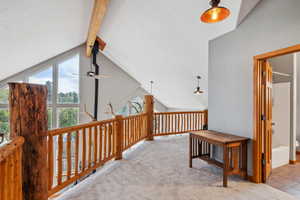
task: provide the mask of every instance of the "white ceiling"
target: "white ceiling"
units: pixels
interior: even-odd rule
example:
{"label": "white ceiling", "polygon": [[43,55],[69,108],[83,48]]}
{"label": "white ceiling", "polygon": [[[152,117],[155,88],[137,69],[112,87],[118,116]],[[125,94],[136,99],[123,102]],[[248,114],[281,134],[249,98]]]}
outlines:
{"label": "white ceiling", "polygon": [[[208,8],[208,0],[192,0],[188,1],[170,0],[154,0],[150,1],[132,0],[110,0],[108,12],[105,18],[99,34],[108,44],[104,53],[140,82],[146,90],[150,87],[149,81],[154,80],[154,95],[168,107],[177,108],[200,109],[207,107],[208,84],[208,41],[236,28],[242,0],[222,0],[221,5],[228,7],[232,13],[228,19],[220,23],[214,24],[204,24],[199,21],[200,14]],[[0,2],[0,62],[1,66],[0,75],[0,80],[23,70],[81,44],[85,41],[93,2],[92,0],[5,0]],[[196,86],[196,75],[202,75],[201,86],[206,92],[200,96],[194,96],[193,91]],[[243,12],[249,12],[254,6],[246,6]],[[250,0],[243,0],[244,5]],[[247,15],[239,15],[244,17]]]}

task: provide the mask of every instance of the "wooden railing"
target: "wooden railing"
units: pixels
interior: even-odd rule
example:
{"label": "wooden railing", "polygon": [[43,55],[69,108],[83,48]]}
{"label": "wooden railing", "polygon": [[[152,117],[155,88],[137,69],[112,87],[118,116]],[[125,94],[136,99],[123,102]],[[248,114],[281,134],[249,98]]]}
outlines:
{"label": "wooden railing", "polygon": [[111,120],[99,121],[71,127],[52,130],[48,132],[48,172],[49,176],[48,181],[48,195],[50,196],[72,183],[88,174],[108,161],[116,157],[117,153],[117,136],[118,122],[115,118]]}
{"label": "wooden railing", "polygon": [[143,113],[145,114],[136,115],[123,118],[123,138],[122,151],[126,150],[135,144],[144,139],[147,138],[147,114]]}
{"label": "wooden railing", "polygon": [[22,146],[24,142],[24,141],[23,137],[16,137],[14,140],[7,144],[1,147],[0,148],[0,199],[3,200],[23,200],[22,185]]}
{"label": "wooden railing", "polygon": [[114,159],[122,159],[122,152],[144,139],[151,138],[151,135],[148,135],[148,129],[153,126],[152,136],[158,136],[185,133],[190,131],[201,130],[207,123],[207,111],[195,111],[193,112],[177,112],[155,113],[152,124],[148,124],[148,114],[146,113],[126,117],[118,116],[114,119],[103,121],[99,121],[71,127],[64,128],[48,131],[48,175],[49,173],[48,184],[49,196],[59,191],[77,180],[87,175],[97,168],[101,166],[108,161]]}
{"label": "wooden railing", "polygon": [[166,112],[154,113],[153,135],[155,136],[159,136],[175,134],[186,133],[190,131],[194,131],[201,130],[207,126],[207,110],[203,111],[199,111],[183,112]]}

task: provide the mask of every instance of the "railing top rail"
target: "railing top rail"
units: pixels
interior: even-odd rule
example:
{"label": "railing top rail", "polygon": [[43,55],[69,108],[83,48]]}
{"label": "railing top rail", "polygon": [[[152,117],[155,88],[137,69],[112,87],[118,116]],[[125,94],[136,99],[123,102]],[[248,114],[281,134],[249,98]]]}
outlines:
{"label": "railing top rail", "polygon": [[108,123],[110,123],[116,121],[116,119],[107,119],[109,120],[96,121],[88,123],[78,125],[69,127],[61,128],[50,130],[47,133],[47,135],[51,135],[53,136],[69,132],[73,132],[81,129],[86,128],[102,125]]}
{"label": "railing top rail", "polygon": [[182,114],[197,113],[205,113],[206,111],[207,110],[203,110],[199,111],[186,111],[172,112],[157,112],[153,113],[156,115],[167,114]]}
{"label": "railing top rail", "polygon": [[132,116],[123,117],[123,119],[126,119],[124,120],[134,118],[142,116],[147,116],[147,113],[140,113],[142,114],[130,115]]}
{"label": "railing top rail", "polygon": [[0,147],[0,162],[2,162],[4,160],[11,154],[19,147],[23,145],[24,141],[24,138],[20,136],[18,137],[17,137],[8,143]]}

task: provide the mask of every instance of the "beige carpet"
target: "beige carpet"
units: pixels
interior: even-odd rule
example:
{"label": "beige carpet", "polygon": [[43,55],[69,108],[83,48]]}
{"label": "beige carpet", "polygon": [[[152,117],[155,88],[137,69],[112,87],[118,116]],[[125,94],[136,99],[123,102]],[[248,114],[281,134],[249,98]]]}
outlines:
{"label": "beige carpet", "polygon": [[120,161],[113,161],[96,173],[74,187],[63,193],[57,200],[203,200],[217,200],[221,199],[236,200],[291,200],[295,198],[286,193],[280,191],[264,184],[255,184],[244,181],[238,178],[229,178],[229,188],[221,187],[222,183],[221,170],[215,167],[208,165],[204,162],[199,160],[194,160],[193,163],[194,168],[190,169],[188,166],[188,138],[185,134],[184,136],[176,136],[160,138],[152,142],[145,142],[129,152],[127,152],[124,159]]}

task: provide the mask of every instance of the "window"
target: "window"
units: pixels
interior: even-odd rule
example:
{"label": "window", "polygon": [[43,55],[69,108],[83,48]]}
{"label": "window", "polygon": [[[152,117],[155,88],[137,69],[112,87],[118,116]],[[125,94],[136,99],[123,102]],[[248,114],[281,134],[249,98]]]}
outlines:
{"label": "window", "polygon": [[0,133],[4,133],[6,138],[8,138],[9,128],[9,120],[8,103],[8,99],[9,91],[8,87],[5,87],[0,89]]}
{"label": "window", "polygon": [[[25,82],[37,84],[42,84],[47,86],[48,92],[47,102],[48,106],[47,112],[48,116],[48,129],[56,128],[61,127],[66,127],[75,125],[79,123],[79,80],[78,76],[79,72],[79,62],[80,58],[79,54],[77,54],[67,58],[62,61],[58,62],[57,61],[43,67],[37,66],[32,69],[32,73],[28,72],[23,75],[30,74],[29,76],[23,78]],[[9,122],[8,99],[9,91],[8,86],[4,86],[6,87],[0,88],[0,132],[6,133],[6,137],[9,132]]]}
{"label": "window", "polygon": [[8,103],[8,99],[9,91],[8,87],[3,87],[5,88],[0,89],[0,104],[4,104],[7,105]]}
{"label": "window", "polygon": [[59,104],[78,104],[79,102],[79,76],[78,78],[79,71],[79,55],[77,55],[63,62],[58,65],[58,99],[57,99]]}
{"label": "window", "polygon": [[58,112],[58,127],[61,128],[71,126],[77,124],[78,124],[79,118],[79,108],[60,108]]}
{"label": "window", "polygon": [[117,114],[125,116],[133,115],[138,114],[143,112],[143,99],[138,96],[133,98],[130,101],[117,112]]}
{"label": "window", "polygon": [[47,98],[48,104],[51,104],[52,102],[53,82],[53,69],[54,68],[50,67],[33,75],[29,77],[28,82],[31,83],[46,85],[48,90],[48,96]]}

